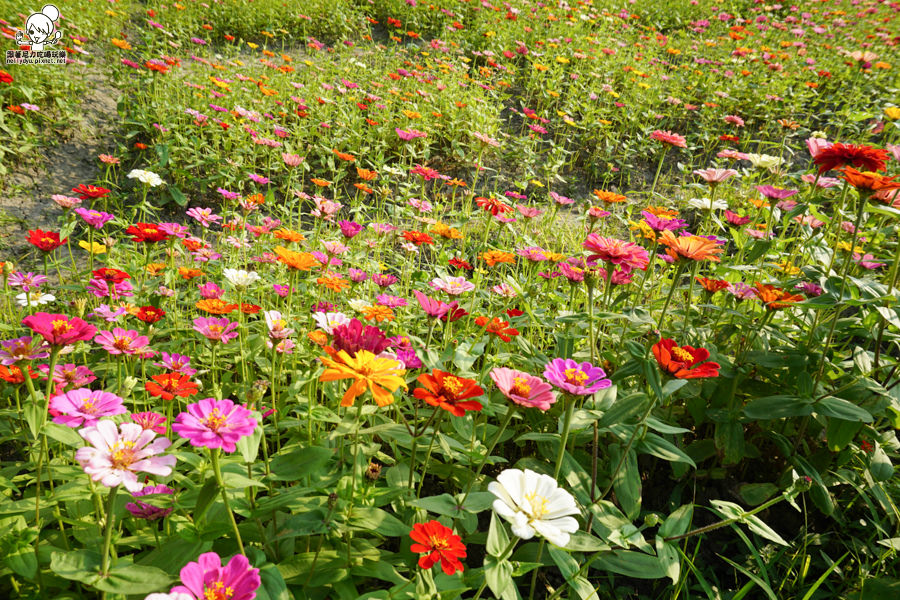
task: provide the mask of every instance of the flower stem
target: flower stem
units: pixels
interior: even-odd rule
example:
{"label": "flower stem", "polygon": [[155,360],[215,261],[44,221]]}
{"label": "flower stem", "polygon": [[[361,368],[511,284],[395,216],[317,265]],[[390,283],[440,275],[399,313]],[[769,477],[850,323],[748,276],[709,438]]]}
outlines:
{"label": "flower stem", "polygon": [[467,486],[466,490],[459,504],[460,507],[464,506],[465,501],[470,493],[475,482],[478,478],[487,460],[493,451],[496,445],[499,441],[512,418],[517,411],[518,405],[510,403],[503,421],[490,444],[484,457],[478,466],[472,478]]}
{"label": "flower stem", "polygon": [[106,507],[103,548],[101,560],[101,576],[106,577],[108,573],[110,554],[115,554],[115,549],[111,544],[111,540],[113,525],[115,519],[114,508],[115,499],[118,489],[118,485],[111,488],[108,495]]}
{"label": "flower stem", "polygon": [[238,527],[227,497],[227,491],[222,476],[218,458],[219,449],[210,449],[210,458],[217,484],[218,484],[223,502],[234,532],[237,543],[241,554],[245,554],[244,548]]}

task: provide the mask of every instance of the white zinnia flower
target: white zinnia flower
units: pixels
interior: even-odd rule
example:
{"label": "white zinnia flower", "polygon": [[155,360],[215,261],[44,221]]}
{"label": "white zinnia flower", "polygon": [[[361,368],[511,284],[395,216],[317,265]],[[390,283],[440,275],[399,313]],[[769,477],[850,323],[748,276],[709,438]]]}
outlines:
{"label": "white zinnia flower", "polygon": [[357,311],[361,311],[366,308],[370,306],[370,303],[364,300],[360,299],[352,299],[347,302],[353,309]]}
{"label": "white zinnia flower", "polygon": [[243,288],[248,287],[259,281],[261,278],[257,272],[226,268],[222,271],[225,277],[233,286]]}
{"label": "white zinnia flower", "polygon": [[34,307],[47,304],[56,300],[55,296],[51,294],[44,294],[35,290],[35,291],[19,293],[15,298],[17,305],[23,307],[27,306]]}
{"label": "white zinnia flower", "polygon": [[131,179],[138,179],[139,181],[152,187],[156,187],[162,185],[163,183],[162,179],[155,173],[148,171],[138,169],[134,169],[128,173],[127,177]]}
{"label": "white zinnia flower", "polygon": [[577,521],[571,515],[581,513],[576,506],[574,497],[568,492],[558,487],[556,482],[552,477],[529,470],[507,469],[499,474],[496,481],[489,484],[488,491],[499,498],[493,502],[493,510],[510,523],[513,534],[524,540],[531,539],[537,533],[556,546],[563,547],[567,545],[571,534],[579,529]]}
{"label": "white zinnia flower", "polygon": [[287,322],[280,311],[271,310],[273,311],[265,311],[263,313],[267,327],[269,331],[269,336],[274,339],[285,339],[294,333],[293,329],[287,327]]}
{"label": "white zinnia flower", "polygon": [[316,312],[312,315],[318,327],[330,335],[332,335],[335,327],[349,323],[352,320],[347,316],[340,312]]}
{"label": "white zinnia flower", "polygon": [[780,165],[784,162],[782,158],[764,154],[749,153],[746,156],[753,166],[759,168],[772,169]]}
{"label": "white zinnia flower", "polygon": [[717,200],[713,201],[711,206],[711,199],[707,197],[701,198],[693,198],[688,201],[688,205],[699,210],[703,210],[707,211],[711,209],[714,210],[724,210],[728,209],[728,205],[726,201],[722,200]]}

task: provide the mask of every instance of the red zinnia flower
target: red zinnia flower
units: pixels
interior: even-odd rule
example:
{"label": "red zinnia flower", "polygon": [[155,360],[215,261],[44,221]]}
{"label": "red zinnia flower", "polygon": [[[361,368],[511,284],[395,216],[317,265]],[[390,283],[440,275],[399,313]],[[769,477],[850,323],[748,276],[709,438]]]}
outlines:
{"label": "red zinnia flower", "polygon": [[131,241],[138,242],[157,242],[167,240],[169,236],[160,229],[158,225],[145,223],[137,223],[128,228],[125,232],[134,236]]}
{"label": "red zinnia flower", "polygon": [[176,396],[185,397],[189,397],[199,392],[199,385],[191,381],[190,377],[179,373],[172,372],[159,375],[151,376],[152,381],[145,382],[145,388],[148,393],[155,397],[160,397],[166,400],[173,400]]}
{"label": "red zinnia flower", "polygon": [[507,205],[503,201],[496,198],[476,197],[476,204],[486,211],[490,212],[493,216],[497,216],[499,214],[509,212],[513,210],[511,206]]}
{"label": "red zinnia flower", "polygon": [[114,284],[119,284],[126,279],[130,279],[130,275],[123,271],[113,268],[105,267],[100,269],[95,270],[92,272],[95,277],[101,279],[107,283]]}
{"label": "red zinnia flower", "polygon": [[108,189],[92,185],[81,184],[75,188],[72,188],[72,192],[78,194],[79,198],[83,200],[102,198],[109,194],[110,190]]}
{"label": "red zinnia flower", "polygon": [[509,323],[496,317],[490,320],[484,316],[480,316],[475,319],[476,324],[486,329],[487,333],[495,335],[505,342],[511,341],[511,337],[519,335],[518,330],[508,327]]}
{"label": "red zinnia flower", "polygon": [[886,150],[875,148],[871,146],[859,144],[851,144],[835,143],[830,146],[819,151],[813,161],[818,165],[820,174],[832,169],[842,166],[850,165],[861,168],[865,171],[879,171],[884,169],[889,156]]}
{"label": "red zinnia flower", "polygon": [[703,348],[694,348],[690,346],[678,346],[673,339],[662,339],[652,347],[653,353],[661,369],[676,378],[682,379],[705,378],[718,377],[720,365],[714,362],[703,362],[709,358],[710,354],[708,350]]}
{"label": "red zinnia flower", "polygon": [[728,281],[712,279],[698,276],[699,277],[695,277],[696,281],[700,283],[704,290],[712,294],[713,294],[726,288],[730,285]]}
{"label": "red zinnia flower", "polygon": [[413,243],[417,246],[424,244],[434,245],[434,240],[427,234],[422,232],[412,231],[404,231],[402,235],[404,239]]}
{"label": "red zinnia flower", "polygon": [[425,387],[416,388],[413,392],[414,396],[432,406],[443,408],[455,416],[463,416],[466,411],[479,411],[483,408],[480,402],[467,399],[483,395],[484,391],[475,380],[461,378],[440,370],[435,369],[431,374],[421,374],[416,380]]}
{"label": "red zinnia flower", "polygon": [[460,269],[469,270],[473,269],[472,265],[466,261],[458,258],[453,258],[448,261],[450,265]]}
{"label": "red zinnia flower", "polygon": [[[10,366],[0,365],[0,378],[10,384],[17,385],[25,382],[24,375],[21,368],[17,366]],[[34,379],[38,377],[38,373],[34,372],[28,365],[27,370],[31,378]]]}
{"label": "red zinnia flower", "polygon": [[410,548],[412,552],[423,554],[417,564],[424,569],[431,569],[436,563],[440,562],[442,570],[448,575],[452,575],[457,571],[463,572],[464,567],[459,558],[466,558],[466,548],[458,535],[454,534],[452,530],[435,520],[424,523],[416,523],[409,535],[414,542]]}
{"label": "red zinnia flower", "polygon": [[44,252],[51,252],[66,243],[67,237],[61,240],[58,232],[44,231],[40,229],[28,231],[27,241]]}
{"label": "red zinnia flower", "polygon": [[150,324],[160,321],[165,316],[166,312],[160,308],[152,306],[143,306],[138,311],[136,315],[140,321]]}

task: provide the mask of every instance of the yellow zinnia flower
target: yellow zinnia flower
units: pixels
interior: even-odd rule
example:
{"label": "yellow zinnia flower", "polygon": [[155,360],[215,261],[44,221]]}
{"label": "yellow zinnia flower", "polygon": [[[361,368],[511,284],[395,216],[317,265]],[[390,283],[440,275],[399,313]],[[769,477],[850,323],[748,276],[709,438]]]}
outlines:
{"label": "yellow zinnia flower", "polygon": [[87,241],[83,240],[79,242],[79,247],[93,254],[101,254],[106,253],[107,249],[105,245],[96,242],[90,243]]}
{"label": "yellow zinnia flower", "polygon": [[320,382],[334,381],[344,379],[354,379],[353,383],[346,391],[341,401],[341,406],[352,406],[356,398],[365,392],[367,386],[379,407],[390,405],[394,401],[392,393],[400,387],[407,388],[403,378],[406,372],[399,361],[387,358],[380,358],[367,350],[359,350],[353,358],[346,351],[342,350],[332,354],[332,358],[320,357],[320,361],[327,367],[319,378]]}

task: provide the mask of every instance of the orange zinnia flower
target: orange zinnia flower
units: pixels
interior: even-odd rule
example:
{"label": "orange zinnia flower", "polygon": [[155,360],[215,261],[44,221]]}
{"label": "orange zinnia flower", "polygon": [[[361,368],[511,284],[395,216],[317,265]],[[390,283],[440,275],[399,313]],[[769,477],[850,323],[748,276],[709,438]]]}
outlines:
{"label": "orange zinnia flower", "polygon": [[803,301],[805,299],[802,295],[796,294],[792,294],[782,289],[777,288],[772,285],[757,282],[755,285],[759,299],[766,305],[767,309],[772,310],[788,307],[797,302]]}
{"label": "orange zinnia flower", "polygon": [[443,223],[437,223],[429,230],[436,235],[449,239],[462,239],[464,236],[462,232],[455,228],[449,226]]}
{"label": "orange zinnia flower", "polygon": [[695,261],[708,260],[719,263],[720,259],[717,255],[723,252],[723,248],[714,241],[704,237],[694,235],[686,236],[677,236],[667,229],[660,235],[659,242],[667,247],[666,251],[669,256],[676,260],[686,259]]}
{"label": "orange zinnia flower", "polygon": [[695,277],[696,281],[698,281],[705,290],[711,294],[713,294],[726,288],[730,285],[728,281],[712,279],[704,277]]}
{"label": "orange zinnia flower", "polygon": [[430,405],[443,408],[455,416],[464,416],[466,411],[481,411],[483,407],[481,403],[470,399],[483,395],[484,391],[475,380],[458,377],[443,371],[436,369],[430,374],[422,374],[416,379],[423,387],[416,388],[413,393],[416,398],[423,400]]}
{"label": "orange zinnia flower", "polygon": [[845,167],[842,178],[859,191],[866,190],[869,192],[873,192],[881,190],[887,190],[900,189],[900,181],[897,180],[897,175],[890,177],[880,175],[870,171],[861,172],[851,167]]}
{"label": "orange zinnia flower", "polygon": [[508,327],[509,322],[500,320],[498,316],[490,320],[484,316],[480,316],[475,319],[476,324],[484,328],[490,334],[495,335],[505,342],[509,342],[513,336],[519,335],[519,331]]}
{"label": "orange zinnia flower", "polygon": [[320,187],[328,187],[331,183],[329,181],[317,178],[311,178],[310,181],[314,184]]}
{"label": "orange zinnia flower", "polygon": [[351,154],[345,153],[340,152],[333,148],[332,152],[339,158],[344,161],[353,162],[357,159]]}
{"label": "orange zinnia flower", "polygon": [[375,190],[370,187],[364,183],[358,182],[353,184],[356,188],[366,194],[373,194]]}
{"label": "orange zinnia flower", "polygon": [[601,201],[608,204],[625,202],[627,200],[626,196],[612,192],[601,190],[594,189],[592,193]]}
{"label": "orange zinnia flower", "polygon": [[488,264],[488,266],[494,266],[499,263],[503,263],[514,264],[515,260],[515,255],[511,253],[497,250],[490,250],[492,251],[485,252],[480,255],[480,258]]}
{"label": "orange zinnia flower", "polygon": [[166,267],[165,263],[150,263],[146,265],[145,269],[148,274],[152,276],[156,276],[160,274]]}
{"label": "orange zinnia flower", "polygon": [[365,181],[369,181],[373,180],[377,177],[378,173],[375,171],[357,167],[357,174],[359,178]]}
{"label": "orange zinnia flower", "polygon": [[400,387],[406,388],[403,376],[406,372],[399,361],[387,358],[380,358],[366,350],[359,350],[352,358],[344,349],[333,354],[333,358],[323,357],[318,358],[327,368],[319,378],[319,382],[325,382],[346,379],[355,380],[342,397],[341,406],[352,406],[356,398],[365,392],[367,386],[379,407],[390,405],[394,401],[392,393]]}
{"label": "orange zinnia flower", "polygon": [[338,293],[350,287],[350,284],[348,280],[341,278],[337,273],[328,273],[327,276],[317,278],[316,282],[320,285],[322,285],[328,289]]}
{"label": "orange zinnia flower", "polygon": [[160,397],[166,400],[173,400],[176,396],[185,397],[189,397],[199,392],[199,385],[191,381],[190,377],[176,372],[172,372],[159,375],[151,376],[152,381],[145,382],[145,388],[148,393],[155,397]]}
{"label": "orange zinnia flower", "polygon": [[179,267],[178,273],[183,279],[188,280],[203,275],[203,273],[201,270],[197,269],[183,267]]}
{"label": "orange zinnia flower", "polygon": [[391,308],[386,306],[378,305],[374,305],[362,309],[362,311],[366,320],[375,320],[376,322],[389,321],[393,321],[395,317]]}
{"label": "orange zinnia flower", "polygon": [[424,244],[433,245],[435,241],[429,235],[423,232],[413,231],[403,231],[402,237],[406,240],[413,243],[417,246],[420,246]]}
{"label": "orange zinnia flower", "polygon": [[670,209],[665,207],[653,206],[648,206],[645,210],[655,216],[662,218],[667,218],[669,219],[677,217],[679,215],[679,211],[674,209]]}
{"label": "orange zinnia flower", "polygon": [[228,314],[238,308],[238,304],[228,303],[218,298],[210,298],[206,299],[202,299],[195,304],[196,308],[211,314]]}
{"label": "orange zinnia flower", "polygon": [[311,253],[302,252],[296,252],[278,245],[274,250],[279,257],[279,261],[294,269],[308,271],[320,264]]}
{"label": "orange zinnia flower", "polygon": [[293,230],[284,228],[281,228],[274,231],[273,234],[276,239],[280,239],[296,243],[301,243],[306,239],[303,234]]}

